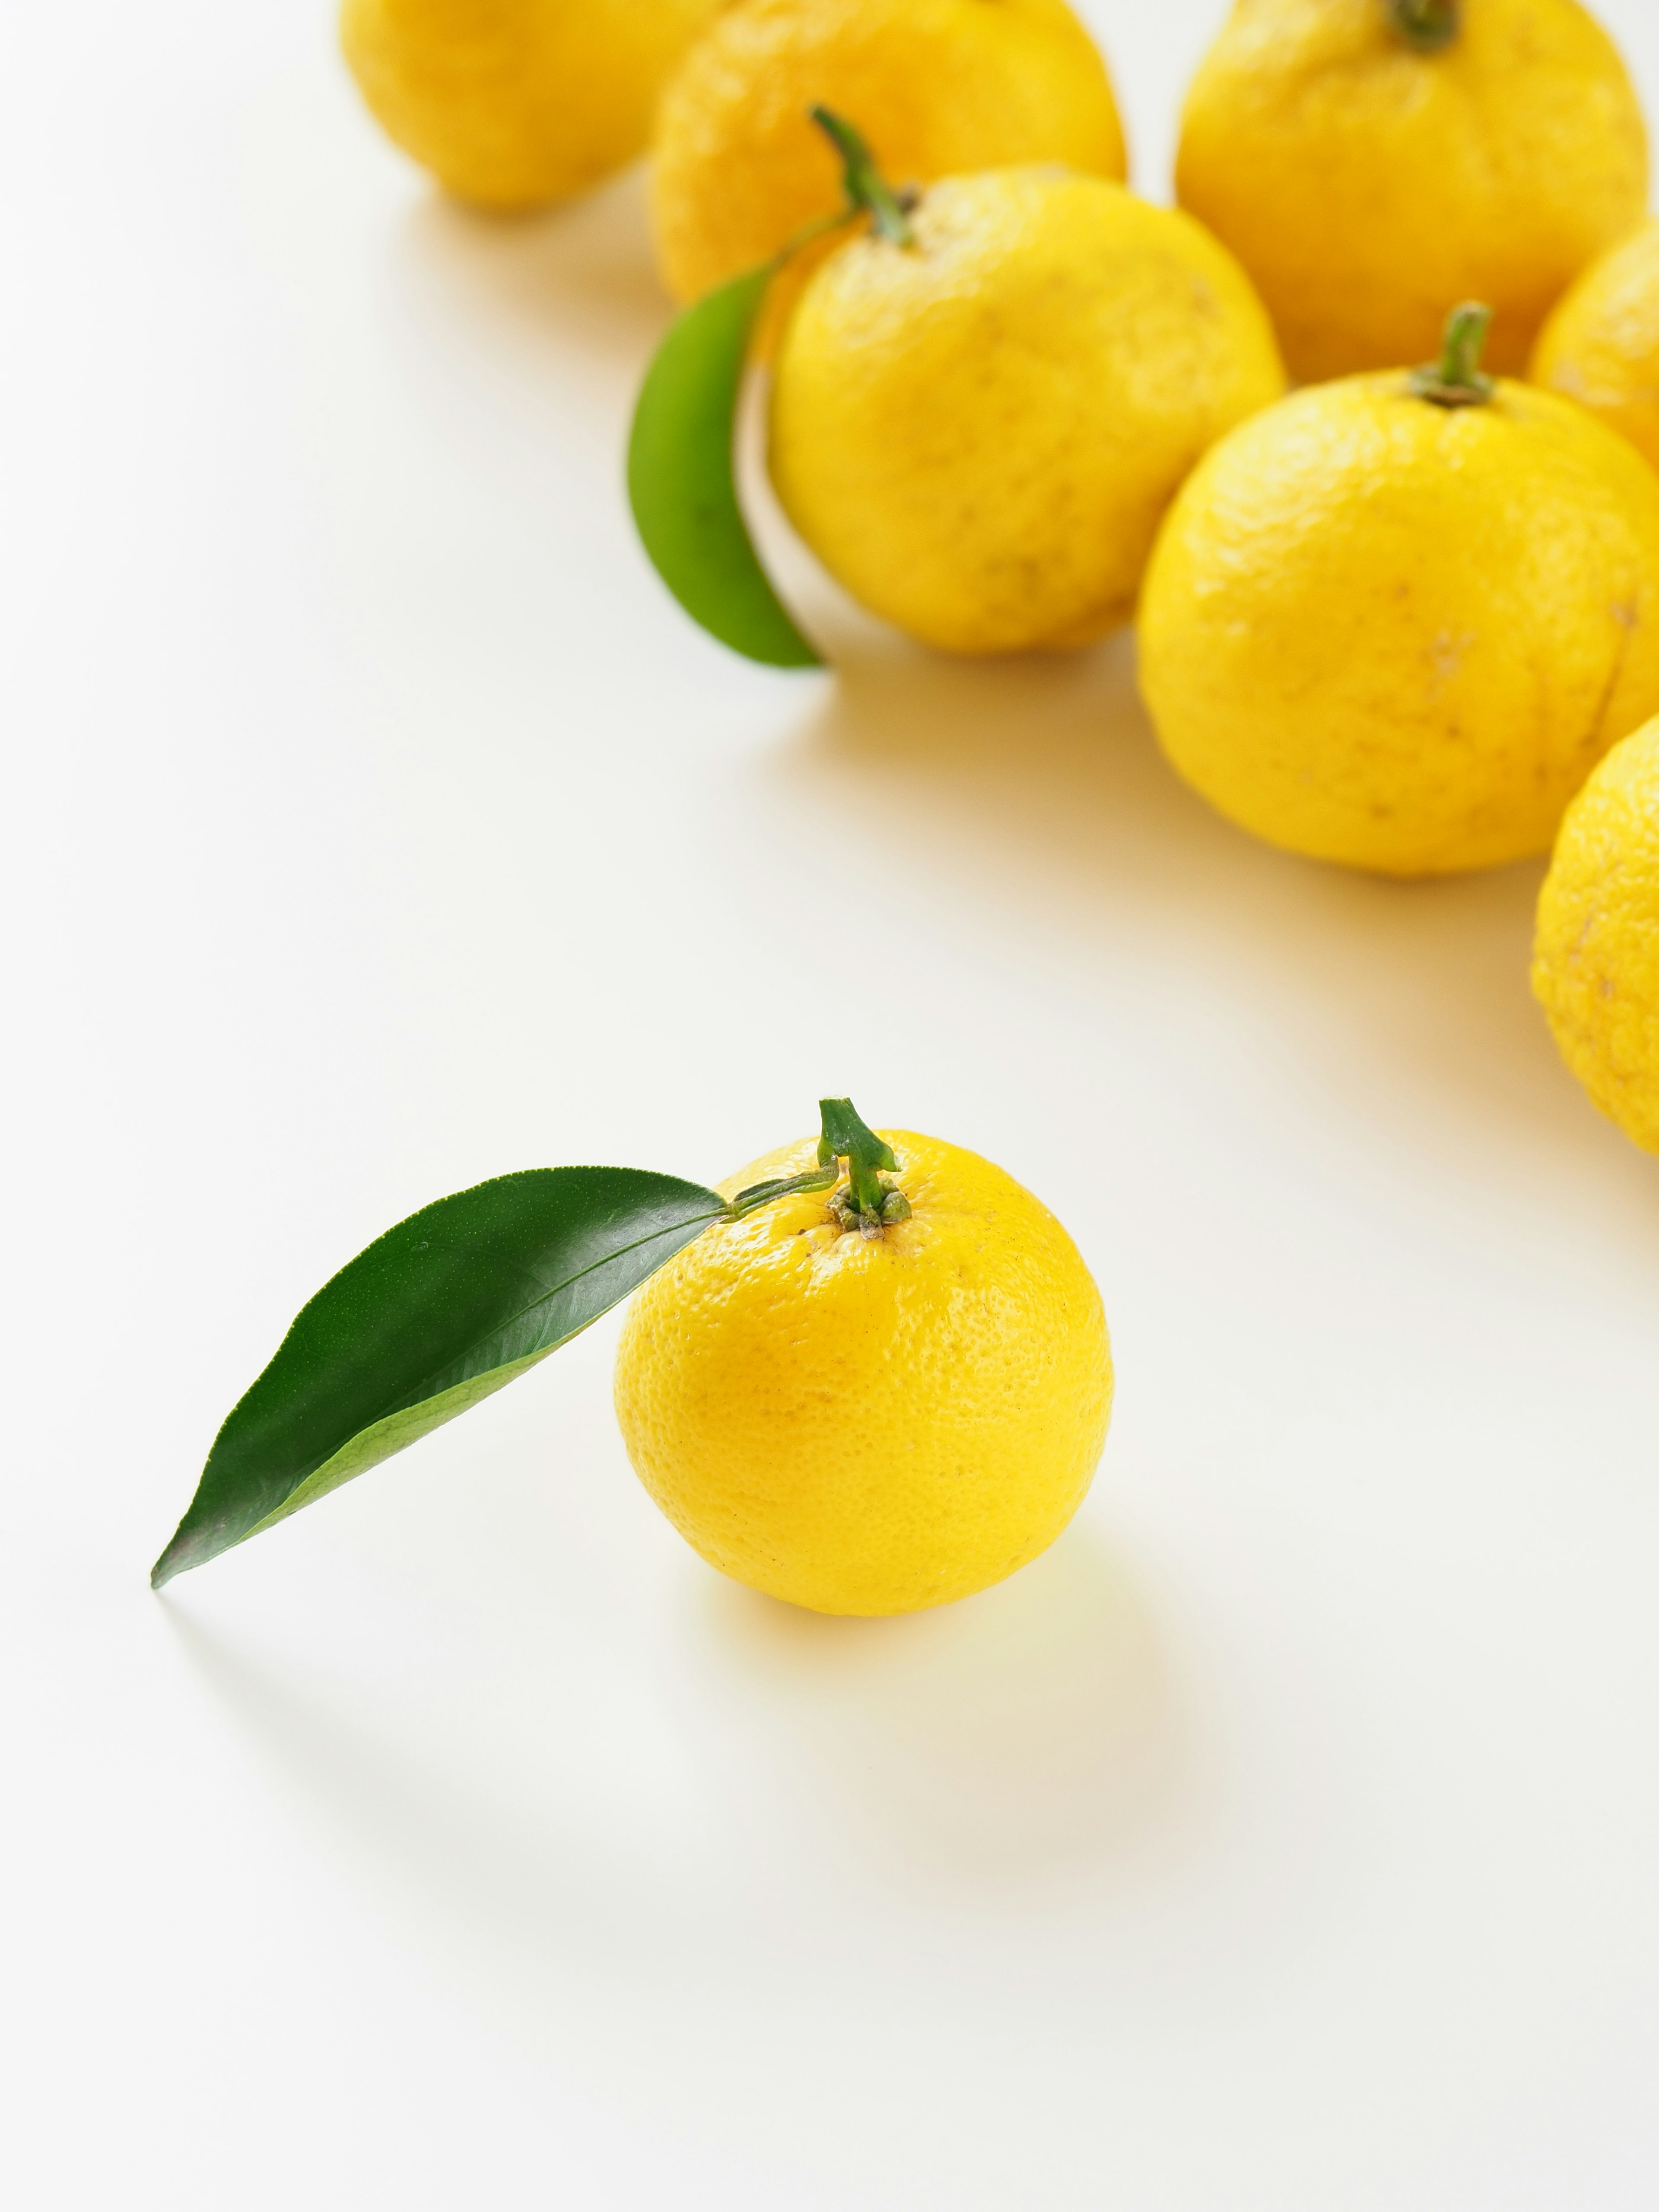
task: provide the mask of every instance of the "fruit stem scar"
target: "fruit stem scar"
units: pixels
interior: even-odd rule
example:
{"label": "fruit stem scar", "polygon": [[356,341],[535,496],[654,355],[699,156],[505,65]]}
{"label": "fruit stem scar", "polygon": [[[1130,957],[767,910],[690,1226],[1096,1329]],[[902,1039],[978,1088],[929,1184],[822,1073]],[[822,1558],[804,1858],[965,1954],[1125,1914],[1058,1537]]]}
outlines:
{"label": "fruit stem scar", "polygon": [[1413,395],[1446,409],[1487,404],[1496,391],[1494,380],[1482,372],[1479,365],[1493,314],[1485,303],[1468,301],[1453,309],[1446,323],[1440,360],[1413,371],[1409,385]]}
{"label": "fruit stem scar", "polygon": [[898,1171],[898,1161],[890,1147],[861,1120],[849,1098],[820,1100],[822,1133],[817,1166],[794,1176],[770,1178],[741,1190],[725,1204],[724,1219],[733,1222],[785,1196],[833,1188],[840,1181],[840,1160],[848,1160],[848,1188],[831,1200],[831,1210],[842,1230],[857,1228],[867,1237],[878,1237],[884,1227],[910,1218],[911,1207],[903,1193],[886,1177]]}
{"label": "fruit stem scar", "polygon": [[1462,0],[1386,0],[1395,33],[1416,52],[1425,53],[1441,52],[1455,41],[1461,31]]}
{"label": "fruit stem scar", "polygon": [[890,1148],[865,1123],[848,1098],[820,1100],[822,1133],[818,1147],[819,1166],[832,1168],[839,1158],[848,1160],[848,1190],[832,1202],[831,1209],[844,1229],[858,1228],[866,1237],[878,1237],[884,1227],[909,1218],[911,1207],[902,1189],[883,1179],[883,1170],[896,1174],[899,1164]]}
{"label": "fruit stem scar", "polygon": [[916,240],[902,200],[880,174],[868,145],[854,127],[821,104],[810,109],[811,118],[825,132],[843,161],[843,183],[849,213],[868,212],[877,234],[901,248],[913,249]]}

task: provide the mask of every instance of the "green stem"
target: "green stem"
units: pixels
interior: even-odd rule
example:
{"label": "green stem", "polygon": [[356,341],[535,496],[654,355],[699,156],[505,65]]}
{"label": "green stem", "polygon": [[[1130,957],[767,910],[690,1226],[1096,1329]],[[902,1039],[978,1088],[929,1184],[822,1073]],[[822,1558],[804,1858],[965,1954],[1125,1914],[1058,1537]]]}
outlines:
{"label": "green stem", "polygon": [[890,1147],[864,1122],[848,1098],[820,1100],[822,1129],[817,1166],[793,1176],[771,1178],[741,1190],[726,1204],[724,1218],[733,1221],[786,1196],[831,1188],[840,1181],[839,1161],[847,1160],[849,1188],[834,1201],[832,1208],[846,1227],[857,1226],[868,1235],[878,1235],[883,1227],[909,1218],[910,1207],[902,1192],[883,1176],[898,1172],[898,1161]]}
{"label": "green stem", "polygon": [[1462,28],[1462,0],[1386,0],[1395,33],[1414,51],[1428,54],[1443,51],[1456,40]]}
{"label": "green stem", "polygon": [[878,1170],[896,1171],[898,1162],[890,1148],[860,1117],[850,1099],[825,1099],[819,1101],[823,1131],[817,1152],[821,1165],[843,1157],[848,1164],[851,1209],[860,1216],[879,1218],[887,1193]]}
{"label": "green stem", "polygon": [[1480,362],[1493,314],[1489,306],[1471,301],[1454,308],[1446,323],[1440,360],[1414,371],[1410,387],[1417,396],[1448,409],[1489,403],[1496,389],[1493,379],[1481,371]]}
{"label": "green stem", "polygon": [[878,235],[902,248],[915,247],[915,234],[902,201],[884,179],[863,137],[852,125],[820,104],[811,109],[811,118],[825,132],[842,158],[844,186],[849,212],[868,212]]}
{"label": "green stem", "polygon": [[821,1166],[798,1176],[770,1179],[740,1191],[726,1205],[726,1218],[738,1220],[762,1206],[786,1196],[832,1188],[838,1179],[838,1170],[833,1160],[828,1166]]}
{"label": "green stem", "polygon": [[883,1172],[896,1174],[899,1164],[891,1150],[861,1119],[849,1099],[823,1099],[820,1104],[823,1133],[817,1150],[821,1165],[845,1158],[848,1164],[848,1189],[831,1201],[831,1209],[844,1228],[858,1227],[866,1237],[879,1237],[884,1227],[908,1219],[912,1211],[907,1197],[897,1186],[884,1179]]}

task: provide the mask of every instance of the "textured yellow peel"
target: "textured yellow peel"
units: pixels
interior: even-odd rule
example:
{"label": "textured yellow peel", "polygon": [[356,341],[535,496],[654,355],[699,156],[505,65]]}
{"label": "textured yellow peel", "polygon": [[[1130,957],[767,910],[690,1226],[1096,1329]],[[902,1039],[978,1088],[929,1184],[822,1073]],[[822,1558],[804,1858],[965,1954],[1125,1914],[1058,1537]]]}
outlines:
{"label": "textured yellow peel", "polygon": [[1293,376],[1306,382],[1431,357],[1446,314],[1460,299],[1480,298],[1496,310],[1488,366],[1518,374],[1548,307],[1592,256],[1639,221],[1647,202],[1648,147],[1638,98],[1611,40],[1576,0],[1467,0],[1453,43],[1437,53],[1414,53],[1394,31],[1384,0],[1237,0],[1231,16],[1194,81],[1186,102],[1177,164],[1177,198],[1229,245],[1254,278],[1275,319]]}
{"label": "textured yellow peel", "polygon": [[1659,709],[1659,478],[1630,447],[1565,400],[1501,380],[1491,404],[1446,410],[1411,396],[1403,374],[1362,377],[1302,392],[1234,432],[1202,461],[1172,507],[1149,568],[1140,614],[1141,682],[1162,743],[1176,769],[1223,813],[1270,842],[1315,857],[1405,876],[1487,866],[1547,849],[1566,805],[1607,748]]}
{"label": "textured yellow peel", "polygon": [[[912,1216],[874,1241],[836,1228],[820,1196],[798,1196],[704,1233],[636,1295],[618,1352],[616,1409],[632,1462],[657,1504],[703,1557],[734,1578],[807,1607],[832,1613],[888,1614],[943,1604],[1002,1579],[1044,1550],[1074,1514],[1092,1478],[1109,1419],[1113,1376],[1101,1299],[1077,1250],[1055,1218],[1003,1171],[970,1152],[903,1131],[880,1132],[896,1152]],[[816,1142],[805,1139],[758,1160],[720,1189],[801,1171],[816,1159]]]}
{"label": "textured yellow peel", "polygon": [[786,512],[824,564],[862,604],[928,643],[969,653],[1081,643],[1129,616],[1159,520],[1182,478],[1217,436],[1283,393],[1284,375],[1267,316],[1234,260],[1190,218],[1149,205],[1109,181],[1030,167],[948,179],[927,190],[912,216],[914,250],[866,235],[848,241],[815,272],[789,321],[776,363],[770,418],[770,473]]}
{"label": "textured yellow peel", "polygon": [[1598,1107],[1641,1146],[1659,1153],[1659,722],[1655,720],[1617,745],[1592,775],[1566,815],[1538,908],[1532,983],[1563,1054]]}

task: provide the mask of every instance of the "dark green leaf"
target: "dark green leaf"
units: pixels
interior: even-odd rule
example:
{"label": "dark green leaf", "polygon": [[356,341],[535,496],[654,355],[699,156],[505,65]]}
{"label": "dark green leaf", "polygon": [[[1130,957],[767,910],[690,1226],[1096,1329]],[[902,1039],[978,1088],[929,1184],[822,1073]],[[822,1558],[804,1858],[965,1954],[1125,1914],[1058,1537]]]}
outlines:
{"label": "dark green leaf", "polygon": [[737,498],[732,441],[747,343],[775,264],[769,264],[707,295],[674,322],[648,370],[637,402],[628,458],[629,495],[642,544],[664,581],[688,613],[714,637],[752,659],[784,668],[822,665],[821,658],[796,628],[761,567]]}
{"label": "dark green leaf", "polygon": [[717,1193],[674,1177],[625,1168],[565,1167],[508,1175],[439,1200],[398,1224],[349,1263],[301,1310],[269,1365],[228,1418],[214,1445],[189,1510],[151,1576],[155,1587],[237,1544],[409,1445],[526,1370],[627,1296],[726,1210]]}

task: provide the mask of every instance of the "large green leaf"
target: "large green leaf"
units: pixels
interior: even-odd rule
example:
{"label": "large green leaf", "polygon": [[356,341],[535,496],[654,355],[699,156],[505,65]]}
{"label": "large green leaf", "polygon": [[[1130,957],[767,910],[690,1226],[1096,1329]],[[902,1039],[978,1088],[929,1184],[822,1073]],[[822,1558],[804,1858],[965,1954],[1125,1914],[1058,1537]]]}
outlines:
{"label": "large green leaf", "polygon": [[720,641],[756,661],[782,667],[821,666],[821,657],[795,627],[761,566],[739,506],[734,479],[733,441],[738,398],[750,335],[776,264],[770,263],[708,294],[674,322],[647,373],[634,419],[628,459],[629,495],[641,538],[660,576],[688,613]]}
{"label": "large green leaf", "polygon": [[527,1370],[623,1299],[727,1209],[715,1192],[668,1176],[624,1168],[564,1167],[511,1174],[441,1200],[399,1223],[352,1261],[301,1310],[271,1362],[223,1423],[186,1516],[151,1575],[155,1587],[216,1556],[417,1440]]}

